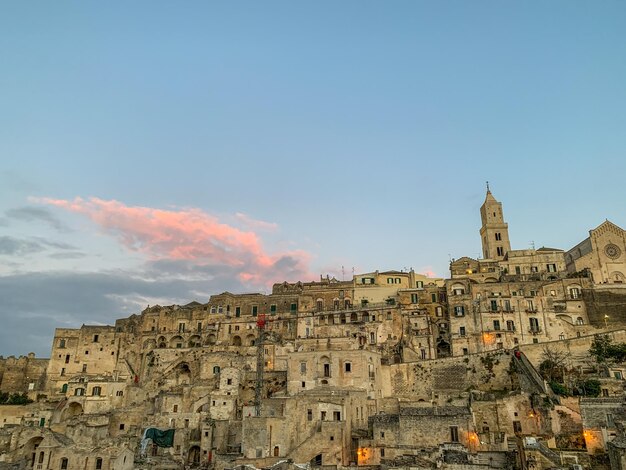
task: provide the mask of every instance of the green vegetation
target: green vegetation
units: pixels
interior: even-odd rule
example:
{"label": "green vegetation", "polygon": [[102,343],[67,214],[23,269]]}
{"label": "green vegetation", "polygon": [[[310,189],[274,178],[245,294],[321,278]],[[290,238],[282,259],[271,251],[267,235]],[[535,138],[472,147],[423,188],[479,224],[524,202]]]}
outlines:
{"label": "green vegetation", "polygon": [[626,359],[626,343],[613,343],[611,338],[607,335],[596,335],[593,341],[589,352],[598,365],[610,363],[615,363],[624,362]]}
{"label": "green vegetation", "polygon": [[557,382],[551,381],[549,384],[553,392],[558,395],[563,396],[569,396],[570,394],[567,388],[563,385]]}
{"label": "green vegetation", "polygon": [[33,400],[29,399],[25,393],[21,394],[18,393],[10,394],[6,392],[0,392],[0,405],[25,405],[33,402]]}

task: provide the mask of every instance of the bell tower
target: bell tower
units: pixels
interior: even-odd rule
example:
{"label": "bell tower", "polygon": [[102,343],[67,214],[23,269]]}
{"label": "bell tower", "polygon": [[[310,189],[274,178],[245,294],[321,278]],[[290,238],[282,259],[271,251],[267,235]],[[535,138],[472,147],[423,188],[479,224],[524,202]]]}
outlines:
{"label": "bell tower", "polygon": [[508,225],[504,220],[502,209],[502,204],[495,199],[490,190],[488,182],[487,184],[487,191],[485,200],[480,210],[482,226],[480,232],[482,242],[483,256],[486,259],[502,260],[507,252],[511,250],[508,229]]}

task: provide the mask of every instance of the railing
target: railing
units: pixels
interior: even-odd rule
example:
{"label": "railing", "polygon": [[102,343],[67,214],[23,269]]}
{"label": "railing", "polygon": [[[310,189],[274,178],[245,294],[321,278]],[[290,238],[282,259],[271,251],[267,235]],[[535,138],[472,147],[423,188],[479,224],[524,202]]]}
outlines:
{"label": "railing", "polygon": [[528,331],[529,333],[534,334],[538,334],[542,332],[542,329],[540,328],[529,328]]}

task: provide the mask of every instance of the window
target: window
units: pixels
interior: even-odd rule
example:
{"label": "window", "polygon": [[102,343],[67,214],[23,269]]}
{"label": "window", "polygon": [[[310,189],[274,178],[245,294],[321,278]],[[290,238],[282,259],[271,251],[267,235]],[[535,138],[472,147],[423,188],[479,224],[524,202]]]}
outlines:
{"label": "window", "polygon": [[339,310],[340,306],[340,302],[339,299],[335,299],[333,302],[333,309],[335,310]]}
{"label": "window", "polygon": [[197,325],[197,332],[201,332],[202,330],[202,322],[198,322]]}
{"label": "window", "polygon": [[614,371],[614,378],[620,380],[624,379],[623,378],[623,375],[621,371]]}
{"label": "window", "polygon": [[290,308],[291,313],[293,313],[297,312],[297,303],[291,303]]}
{"label": "window", "polygon": [[62,458],[61,461],[60,469],[63,470],[67,470],[68,468],[68,458]]}
{"label": "window", "polygon": [[609,397],[609,390],[605,388],[603,388],[602,391],[602,396],[605,397]]}
{"label": "window", "polygon": [[537,318],[531,317],[529,319],[530,331],[533,333],[538,333],[540,330],[539,322]]}
{"label": "window", "polygon": [[323,376],[326,377],[331,377],[331,365],[328,363],[324,364],[323,365]]}
{"label": "window", "polygon": [[87,372],[87,364],[83,364],[82,367],[82,372]]}
{"label": "window", "polygon": [[178,406],[177,404],[173,406],[173,411],[174,413],[178,412]]}
{"label": "window", "polygon": [[272,304],[271,306],[270,304],[270,313],[276,313],[277,309],[277,308],[276,304]]}
{"label": "window", "polygon": [[423,288],[423,281],[416,281],[416,288],[420,289]]}
{"label": "window", "polygon": [[122,390],[118,390],[116,393],[116,396],[123,396],[123,392]]}
{"label": "window", "polygon": [[504,249],[501,247],[497,247],[497,255],[500,256],[504,256]]}
{"label": "window", "polygon": [[99,339],[99,335],[97,334],[95,334],[93,338],[93,342],[97,343]]}
{"label": "window", "polygon": [[520,266],[515,266],[515,273],[516,275],[520,275],[521,274],[521,270]]}
{"label": "window", "polygon": [[184,333],[185,331],[185,324],[183,323],[179,323],[178,328],[179,333]]}
{"label": "window", "polygon": [[454,309],[455,316],[464,316],[465,312],[464,306],[455,306]]}
{"label": "window", "polygon": [[85,389],[83,388],[76,388],[74,394],[76,396],[83,396],[85,393]]}
{"label": "window", "polygon": [[101,394],[101,387],[99,386],[94,386],[92,389],[92,396],[100,396]]}
{"label": "window", "polygon": [[466,334],[466,328],[465,326],[461,326],[459,329],[459,332],[460,336],[465,336]]}
{"label": "window", "polygon": [[500,321],[498,320],[493,320],[493,326],[494,330],[499,331],[500,329]]}
{"label": "window", "polygon": [[313,418],[312,409],[307,409],[307,421],[312,421]]}
{"label": "window", "polygon": [[458,426],[450,426],[450,438],[451,442],[459,442]]}
{"label": "window", "polygon": [[530,312],[534,312],[536,311],[533,300],[527,300],[527,311]]}
{"label": "window", "polygon": [[70,361],[70,356],[69,354],[65,356],[65,362],[67,365]]}
{"label": "window", "polygon": [[341,421],[341,412],[339,411],[333,411],[333,420],[336,421]]}
{"label": "window", "polygon": [[65,348],[66,346],[66,341],[65,339],[61,339],[59,342],[59,348]]}
{"label": "window", "polygon": [[213,369],[213,374],[219,374],[221,369],[220,368],[219,366],[214,366]]}
{"label": "window", "polygon": [[423,360],[427,359],[427,354],[425,349],[421,349],[420,353],[421,355],[421,359]]}
{"label": "window", "polygon": [[555,272],[557,271],[556,266],[556,264],[547,264],[546,267],[548,272]]}
{"label": "window", "polygon": [[66,393],[68,389],[68,384],[66,383],[64,384],[63,384],[61,389],[61,393]]}
{"label": "window", "polygon": [[411,303],[413,304],[417,304],[418,302],[418,294],[411,294]]}
{"label": "window", "polygon": [[236,317],[240,317],[241,315],[241,307],[237,306],[235,308],[235,315]]}
{"label": "window", "polygon": [[514,321],[510,320],[507,320],[506,325],[507,330],[510,331],[515,331],[515,326]]}
{"label": "window", "polygon": [[463,348],[463,355],[468,355],[469,353],[468,348]]}
{"label": "window", "polygon": [[346,362],[344,365],[345,372],[349,373],[352,372],[351,364],[350,362]]}
{"label": "window", "polygon": [[258,314],[258,306],[254,305],[256,306],[252,306],[252,316],[257,316]]}
{"label": "window", "polygon": [[394,279],[392,278],[387,278],[387,284],[392,284],[394,283]]}
{"label": "window", "polygon": [[307,370],[307,363],[305,362],[301,362],[300,364],[300,368],[301,374],[306,374]]}
{"label": "window", "polygon": [[101,470],[102,468],[103,459],[98,457],[97,459],[96,457],[95,469],[97,470]]}
{"label": "window", "polygon": [[576,324],[579,325],[584,325],[584,321],[582,317],[578,317],[576,321]]}
{"label": "window", "polygon": [[65,375],[65,368],[62,368],[61,371],[60,375],[63,376]]}
{"label": "window", "polygon": [[443,315],[443,308],[441,306],[437,306],[435,310],[437,318],[438,317],[442,317]]}
{"label": "window", "polygon": [[562,332],[559,336],[559,340],[565,340],[565,336]]}
{"label": "window", "polygon": [[345,309],[349,309],[351,306],[350,299],[345,299],[344,302],[344,307]]}
{"label": "window", "polygon": [[434,293],[432,293],[431,296],[431,302],[437,302],[437,295]]}
{"label": "window", "polygon": [[514,433],[519,434],[517,433],[522,433],[521,421],[513,421],[513,427]]}
{"label": "window", "polygon": [[578,299],[580,296],[580,290],[577,288],[570,288],[569,291],[571,300],[572,299]]}
{"label": "window", "polygon": [[125,429],[125,425],[124,423],[120,423],[119,428],[119,430],[123,430]]}
{"label": "window", "polygon": [[380,452],[381,457],[384,457],[385,455],[385,450],[386,449],[382,448],[381,447]]}
{"label": "window", "polygon": [[502,237],[501,239],[501,233],[497,232],[495,234],[495,240],[497,241],[501,241]]}
{"label": "window", "polygon": [[503,307],[504,312],[512,312],[510,300],[506,299],[504,301],[504,309]]}
{"label": "window", "polygon": [[498,304],[497,300],[491,300],[490,303],[490,307],[491,311],[496,312],[498,311]]}

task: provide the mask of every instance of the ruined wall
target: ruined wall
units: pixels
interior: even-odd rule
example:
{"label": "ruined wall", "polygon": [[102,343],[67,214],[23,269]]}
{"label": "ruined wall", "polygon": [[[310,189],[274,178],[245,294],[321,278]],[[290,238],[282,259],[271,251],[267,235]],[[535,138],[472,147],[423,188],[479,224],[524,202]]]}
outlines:
{"label": "ruined wall", "polygon": [[20,356],[18,359],[12,356],[5,359],[0,357],[0,391],[11,393],[24,393],[40,391],[45,388],[46,374],[46,370],[48,366],[49,360],[35,358],[35,354],[31,353],[27,356]]}
{"label": "ruined wall", "polygon": [[590,323],[600,328],[604,328],[605,324],[605,315],[608,315],[607,324],[609,326],[617,324],[626,324],[626,285],[614,285],[610,286],[596,286],[593,288],[583,290],[583,298],[587,306],[587,313]]}
{"label": "ruined wall", "polygon": [[382,383],[382,391],[384,398],[393,396],[412,401],[423,400],[429,402],[440,394],[448,396],[457,395],[470,389],[487,390],[510,390],[512,386],[509,370],[511,357],[509,352],[505,350],[430,361],[396,364],[381,367]]}

